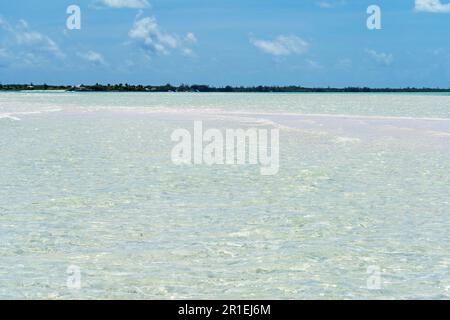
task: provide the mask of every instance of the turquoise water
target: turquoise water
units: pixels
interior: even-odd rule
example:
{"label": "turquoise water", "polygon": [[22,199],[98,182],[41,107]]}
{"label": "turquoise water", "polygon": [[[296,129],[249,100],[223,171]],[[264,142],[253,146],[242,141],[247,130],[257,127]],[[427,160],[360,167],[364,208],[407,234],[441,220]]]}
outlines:
{"label": "turquoise water", "polygon": [[95,108],[137,108],[142,107],[163,110],[188,110],[193,109],[230,111],[299,113],[304,114],[344,114],[382,116],[399,116],[445,118],[450,118],[450,95],[445,93],[427,94],[308,94],[285,94],[251,93],[247,94],[213,93],[120,93],[48,93],[40,92],[8,93],[2,92],[0,96],[0,112],[7,111],[10,105],[14,111],[23,110],[27,111],[31,109],[69,107],[78,109]]}
{"label": "turquoise water", "polygon": [[[0,246],[0,298],[72,299],[83,298],[173,299],[190,298],[296,299],[329,298],[369,299],[390,298],[448,299],[450,295],[450,95],[283,94],[194,94],[0,93]],[[192,129],[194,120],[201,120],[209,128],[280,128],[280,172],[274,176],[261,176],[256,166],[203,166],[181,167],[173,165],[169,156],[173,145],[169,135],[177,128]],[[81,289],[67,288],[67,267],[75,265],[81,270]],[[368,287],[371,265],[380,269],[380,287]]]}

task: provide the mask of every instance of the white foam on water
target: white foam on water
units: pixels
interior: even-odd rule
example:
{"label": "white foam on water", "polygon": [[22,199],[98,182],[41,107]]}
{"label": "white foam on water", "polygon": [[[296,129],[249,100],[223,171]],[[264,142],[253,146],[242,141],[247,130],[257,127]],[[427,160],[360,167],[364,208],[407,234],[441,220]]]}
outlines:
{"label": "white foam on water", "polygon": [[[439,121],[450,122],[450,118],[430,117],[389,116],[342,114],[320,113],[321,114],[311,113],[283,112],[274,112],[242,111],[232,111],[221,108],[176,108],[160,106],[155,107],[143,106],[128,107],[124,106],[100,106],[102,107],[93,106],[89,107],[83,107],[82,110],[88,110],[92,112],[99,111],[130,112],[134,112],[151,114],[160,113],[178,114],[193,113],[225,115],[258,116],[287,116],[319,118],[333,118],[357,120],[408,120],[431,121]],[[72,111],[83,111],[78,109],[72,109]],[[304,120],[307,121],[314,121],[312,120]]]}
{"label": "white foam on water", "polygon": [[20,118],[16,116],[20,116],[33,115],[39,114],[50,113],[62,111],[62,109],[46,109],[48,110],[28,111],[20,112],[16,112],[0,113],[0,119],[9,119],[17,121],[23,120]]}
{"label": "white foam on water", "polygon": [[358,138],[346,137],[336,137],[335,140],[336,143],[343,144],[349,144],[360,143],[361,141],[362,140]]}
{"label": "white foam on water", "polygon": [[0,119],[8,119],[16,121],[21,121],[21,119],[17,117],[9,115],[10,114],[0,114]]}
{"label": "white foam on water", "polygon": [[233,111],[229,113],[248,114],[255,114],[273,116],[289,116],[310,117],[333,118],[343,118],[363,120],[412,120],[435,121],[443,121],[450,122],[450,118],[445,118],[423,117],[416,117],[394,116],[381,116],[361,115],[339,114],[321,114],[299,113],[272,112],[262,112],[264,113],[256,112],[235,112]]}

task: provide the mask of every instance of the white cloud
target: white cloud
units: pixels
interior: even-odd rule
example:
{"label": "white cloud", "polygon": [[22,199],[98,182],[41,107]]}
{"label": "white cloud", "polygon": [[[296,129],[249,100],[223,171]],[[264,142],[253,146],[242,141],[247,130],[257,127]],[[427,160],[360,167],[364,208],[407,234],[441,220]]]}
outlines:
{"label": "white cloud", "polygon": [[11,25],[5,20],[0,17],[0,28],[7,32],[4,40],[8,42],[8,46],[12,52],[12,55],[17,59],[22,56],[28,61],[37,61],[41,58],[56,58],[61,59],[65,58],[65,54],[61,50],[57,44],[49,37],[37,31],[30,30],[28,24],[25,20],[20,20],[16,27]]}
{"label": "white cloud", "polygon": [[172,46],[176,45],[176,40],[172,39],[172,41],[167,41],[171,36],[166,35],[161,32],[157,23],[155,19],[151,17],[145,17],[136,21],[135,22],[133,28],[129,32],[129,37],[134,40],[141,42],[144,47],[148,50],[161,54],[167,54],[168,50],[166,48],[163,44],[164,43],[170,42]]}
{"label": "white cloud", "polygon": [[262,51],[269,54],[276,56],[285,56],[295,54],[299,55],[303,54],[307,52],[309,47],[309,43],[302,39],[296,36],[287,36],[279,35],[276,39],[272,41],[264,40],[250,39],[250,42],[256,47]]}
{"label": "white cloud", "polygon": [[192,49],[188,48],[184,48],[182,51],[182,54],[189,57],[195,57],[195,54]]}
{"label": "white cloud", "polygon": [[187,42],[192,43],[197,43],[198,40],[197,39],[195,35],[191,32],[189,32],[186,36],[185,38]]}
{"label": "white cloud", "polygon": [[450,3],[448,4],[444,4],[439,0],[416,0],[415,5],[416,12],[417,11],[425,12],[438,13],[450,13]]}
{"label": "white cloud", "polygon": [[114,8],[124,8],[139,9],[148,8],[150,5],[148,1],[149,0],[100,0],[100,4],[107,7]]}
{"label": "white cloud", "polygon": [[99,53],[93,51],[89,51],[85,53],[78,53],[78,57],[79,56],[85,60],[86,60],[95,64],[102,65],[106,65],[106,62],[103,56]]}
{"label": "white cloud", "polygon": [[316,1],[316,5],[324,9],[330,9],[339,6],[345,5],[347,1],[343,0],[329,0],[327,1]]}
{"label": "white cloud", "polygon": [[20,45],[25,46],[34,50],[41,51],[45,51],[50,53],[56,57],[63,58],[64,56],[57,44],[53,40],[46,36],[38,32],[32,31],[25,31],[21,32],[16,32],[15,34],[17,42]]}
{"label": "white cloud", "polygon": [[[194,34],[190,33],[183,39],[178,36],[167,33],[162,30],[154,17],[141,17],[140,14],[128,34],[130,38],[140,44],[147,53],[153,53],[165,55],[169,54],[172,49],[179,49],[183,52],[186,52],[186,48],[185,44],[194,44],[197,40]],[[188,52],[193,52],[190,48]]]}
{"label": "white cloud", "polygon": [[324,67],[318,62],[314,60],[308,59],[307,58],[306,63],[309,68],[319,70],[324,69]]}
{"label": "white cloud", "polygon": [[388,66],[389,65],[391,65],[394,60],[394,58],[392,54],[383,53],[379,53],[374,50],[366,50],[366,52],[372,59],[378,63]]}
{"label": "white cloud", "polygon": [[139,20],[135,21],[133,28],[129,31],[129,34],[130,38],[137,39],[145,39],[158,32],[158,25],[155,19],[150,17],[146,17]]}

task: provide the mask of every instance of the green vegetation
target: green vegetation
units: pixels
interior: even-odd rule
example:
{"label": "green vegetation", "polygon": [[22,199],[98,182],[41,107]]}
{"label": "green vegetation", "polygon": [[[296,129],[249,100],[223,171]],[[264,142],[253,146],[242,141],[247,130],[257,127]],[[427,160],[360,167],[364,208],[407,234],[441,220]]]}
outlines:
{"label": "green vegetation", "polygon": [[450,92],[450,88],[379,88],[357,87],[335,88],[328,87],[326,88],[310,88],[299,86],[278,86],[234,87],[230,86],[220,87],[214,87],[206,85],[187,85],[183,84],[179,86],[173,86],[169,84],[159,86],[147,85],[111,84],[103,85],[98,83],[94,85],[64,86],[65,85],[50,85],[44,84],[40,85],[26,84],[10,84],[4,85],[0,84],[0,91],[46,90],[51,91],[60,90],[80,92],[242,92],[246,93],[257,92],[264,92],[293,93],[297,92],[312,93],[356,93],[379,92],[390,92],[394,93],[409,92]]}

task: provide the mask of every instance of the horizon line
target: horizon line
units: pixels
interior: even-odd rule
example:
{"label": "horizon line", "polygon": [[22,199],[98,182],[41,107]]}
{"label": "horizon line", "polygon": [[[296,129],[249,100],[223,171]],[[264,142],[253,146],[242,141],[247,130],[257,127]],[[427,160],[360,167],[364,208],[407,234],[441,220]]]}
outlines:
{"label": "horizon line", "polygon": [[170,90],[170,89],[185,90],[193,89],[202,90],[281,90],[285,91],[291,89],[298,91],[306,91],[311,90],[326,91],[328,90],[333,91],[346,90],[369,91],[367,90],[381,91],[385,90],[392,91],[422,90],[445,91],[450,91],[450,87],[429,87],[425,86],[421,87],[412,86],[398,87],[388,87],[379,86],[375,87],[365,86],[356,86],[352,85],[346,86],[304,86],[296,84],[286,85],[227,85],[219,86],[204,84],[187,84],[173,85],[169,83],[163,84],[140,84],[118,83],[113,84],[109,83],[105,84],[100,83],[71,85],[65,84],[46,84],[48,83],[34,84],[33,82],[27,83],[16,83],[2,84],[0,81],[0,91],[19,89],[33,90],[70,89],[86,89],[94,91],[104,91],[100,89],[106,89],[119,88],[123,89],[130,88],[135,90],[138,89],[163,89]]}

